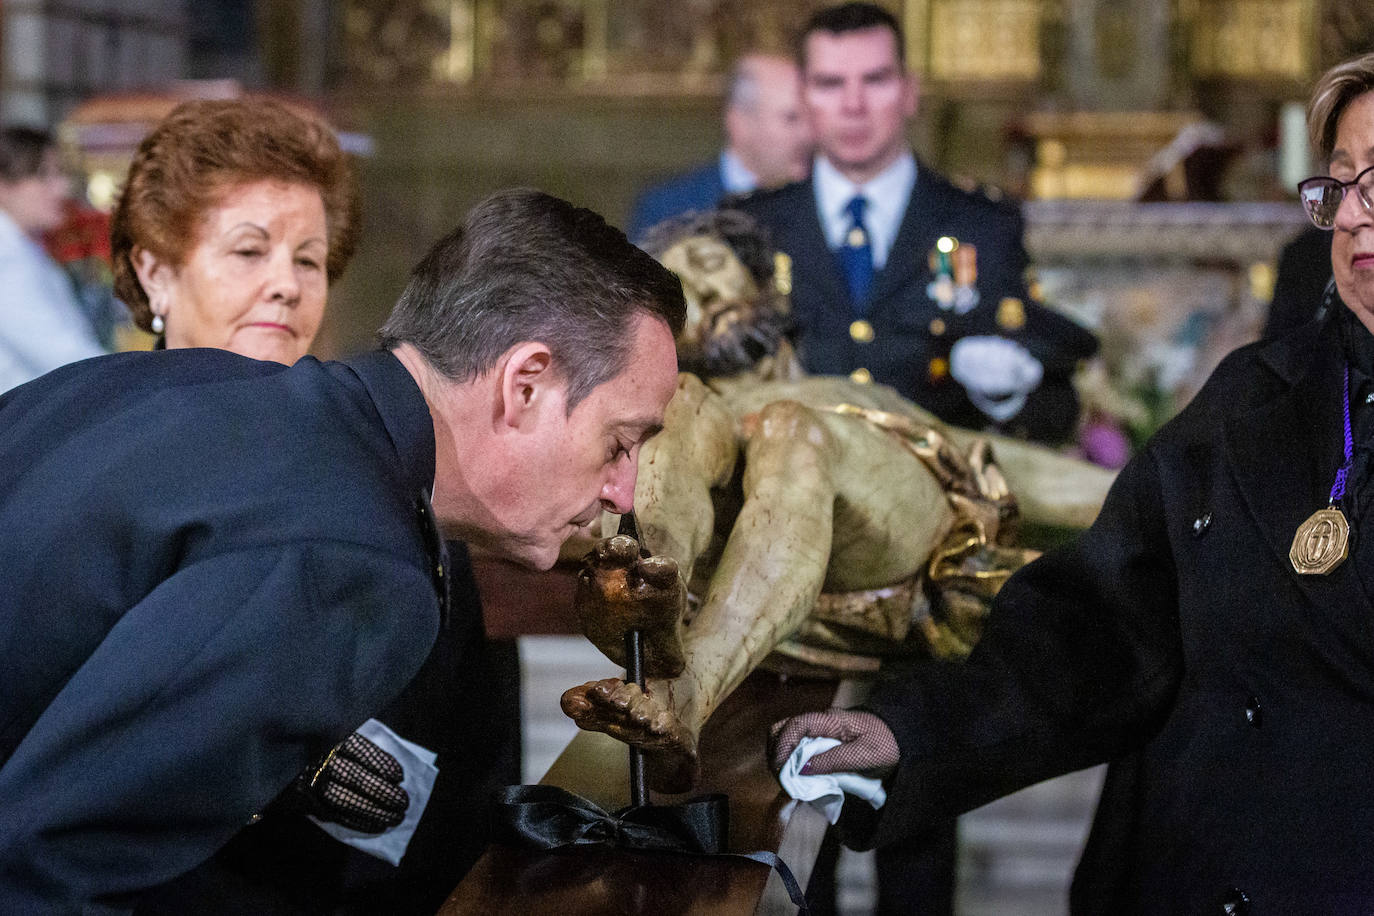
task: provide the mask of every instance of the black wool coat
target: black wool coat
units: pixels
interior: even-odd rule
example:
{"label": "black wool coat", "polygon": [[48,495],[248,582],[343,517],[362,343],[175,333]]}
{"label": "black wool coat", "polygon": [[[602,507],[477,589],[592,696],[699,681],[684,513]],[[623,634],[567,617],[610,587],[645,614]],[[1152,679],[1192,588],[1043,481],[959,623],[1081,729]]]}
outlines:
{"label": "black wool coat", "polygon": [[1075,879],[1071,907],[1077,913],[1369,913],[1374,904],[1374,637],[1374,487],[1367,472],[1368,444],[1356,443],[1356,465],[1343,506],[1353,528],[1349,559],[1327,576],[1299,576],[1288,560],[1294,531],[1325,503],[1343,455],[1341,321],[1327,320],[1229,355],[1193,402],[1122,471],[1096,523],[1078,541],[1022,569],[999,594],[984,638],[964,667],[928,667],[880,688],[869,706],[892,726],[904,756],[874,834],[850,841],[880,844],[1039,780],[1104,761],[1112,761],[1093,829]]}

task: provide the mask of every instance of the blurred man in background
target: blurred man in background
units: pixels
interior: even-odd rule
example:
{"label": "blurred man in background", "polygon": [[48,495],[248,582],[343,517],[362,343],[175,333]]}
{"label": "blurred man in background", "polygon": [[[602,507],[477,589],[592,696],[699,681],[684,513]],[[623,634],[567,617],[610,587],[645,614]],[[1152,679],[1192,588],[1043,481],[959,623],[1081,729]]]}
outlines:
{"label": "blurred man in background", "polygon": [[682,213],[713,208],[721,197],[804,179],[809,171],[812,148],[811,131],[801,108],[799,71],[794,61],[784,56],[752,52],[740,58],[732,69],[726,94],[724,120],[726,147],[716,160],[644,190],[635,203],[628,226],[628,236],[637,241],[650,226]]}

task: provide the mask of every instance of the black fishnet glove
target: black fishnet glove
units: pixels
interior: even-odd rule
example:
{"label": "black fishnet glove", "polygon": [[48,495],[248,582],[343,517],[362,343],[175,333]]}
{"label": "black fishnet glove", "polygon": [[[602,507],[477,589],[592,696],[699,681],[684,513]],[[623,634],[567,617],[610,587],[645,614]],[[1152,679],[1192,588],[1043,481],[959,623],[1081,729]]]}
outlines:
{"label": "black fishnet glove", "polygon": [[833,708],[823,712],[806,713],[773,723],[770,732],[770,760],[775,771],[780,771],[802,739],[808,737],[831,737],[842,741],[840,745],[810,758],[801,771],[802,775],[819,775],[840,772],[851,772],[875,776],[885,775],[896,767],[900,754],[896,739],[884,721],[874,714],[862,711]]}
{"label": "black fishnet glove", "polygon": [[298,777],[294,788],[304,799],[308,814],[363,833],[378,834],[403,822],[409,800],[408,795],[400,785],[405,771],[394,757],[363,736],[355,732],[329,752],[321,762]]}

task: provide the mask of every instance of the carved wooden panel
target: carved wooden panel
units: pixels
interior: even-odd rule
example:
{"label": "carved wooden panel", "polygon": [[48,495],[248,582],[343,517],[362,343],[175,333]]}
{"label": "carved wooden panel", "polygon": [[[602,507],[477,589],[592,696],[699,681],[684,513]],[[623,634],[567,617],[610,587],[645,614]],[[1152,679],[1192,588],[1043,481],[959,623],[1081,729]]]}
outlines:
{"label": "carved wooden panel", "polygon": [[1251,79],[1286,79],[1304,81],[1312,74],[1318,13],[1314,0],[1197,0],[1191,38],[1191,63],[1194,76]]}
{"label": "carved wooden panel", "polygon": [[924,35],[929,47],[923,58],[927,75],[939,80],[1019,80],[1032,82],[1039,78],[1042,64],[1039,40],[1043,3],[1033,0],[928,0],[924,3],[909,3],[906,25],[910,40],[919,42]]}

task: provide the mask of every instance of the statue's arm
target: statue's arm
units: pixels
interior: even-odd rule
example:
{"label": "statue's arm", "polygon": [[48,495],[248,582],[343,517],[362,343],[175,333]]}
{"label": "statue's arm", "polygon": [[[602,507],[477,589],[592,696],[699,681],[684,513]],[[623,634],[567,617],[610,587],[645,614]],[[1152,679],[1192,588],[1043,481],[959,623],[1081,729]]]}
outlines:
{"label": "statue's arm", "polygon": [[694,375],[681,373],[678,388],[666,411],[663,430],[641,449],[635,493],[636,514],[645,543],[654,554],[670,556],[677,561],[685,579],[690,581],[693,565],[709,545],[715,521],[711,489],[724,487],[732,478],[739,452],[735,419],[723,401]]}

